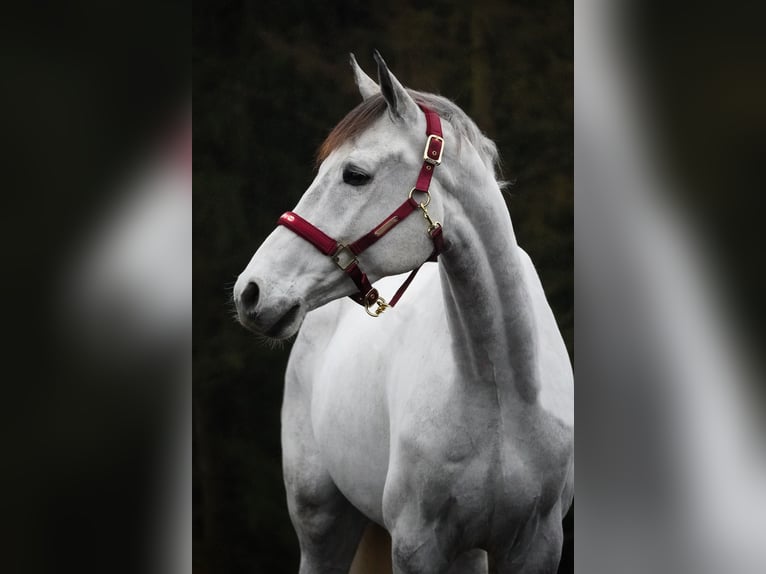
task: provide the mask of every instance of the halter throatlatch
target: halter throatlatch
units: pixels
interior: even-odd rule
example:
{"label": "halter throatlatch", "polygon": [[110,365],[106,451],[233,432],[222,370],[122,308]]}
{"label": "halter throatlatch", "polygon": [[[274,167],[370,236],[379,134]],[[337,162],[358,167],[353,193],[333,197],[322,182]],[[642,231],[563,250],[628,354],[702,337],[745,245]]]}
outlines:
{"label": "halter throatlatch", "polygon": [[[322,253],[332,258],[336,265],[351,278],[359,291],[349,297],[364,307],[369,315],[377,317],[387,309],[395,306],[418,272],[422,264],[413,270],[388,303],[371,284],[365,273],[360,269],[357,257],[381,238],[413,212],[420,208],[428,225],[427,232],[434,245],[434,250],[426,261],[436,261],[443,247],[442,225],[430,217],[427,208],[431,199],[429,189],[434,170],[441,162],[444,146],[444,142],[440,118],[436,112],[424,106],[419,105],[426,117],[426,128],[427,140],[423,156],[423,163],[416,184],[409,193],[406,201],[370,232],[350,244],[344,244],[330,237],[294,212],[285,212],[277,223],[289,229],[313,245]],[[415,193],[425,194],[425,199],[420,203],[412,198]]]}

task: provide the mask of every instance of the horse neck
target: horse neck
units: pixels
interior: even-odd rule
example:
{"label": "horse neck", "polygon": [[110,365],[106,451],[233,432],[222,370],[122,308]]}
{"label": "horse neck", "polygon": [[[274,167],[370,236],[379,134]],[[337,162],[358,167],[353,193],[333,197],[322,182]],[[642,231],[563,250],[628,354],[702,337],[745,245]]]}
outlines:
{"label": "horse neck", "polygon": [[474,388],[482,382],[494,387],[501,397],[510,395],[511,403],[520,406],[536,402],[539,386],[539,379],[536,365],[537,339],[530,287],[527,283],[523,255],[518,246],[509,214],[498,184],[473,151],[474,160],[461,163],[476,166],[462,178],[456,178],[454,189],[448,190],[445,199],[445,235],[449,245],[440,258],[440,272],[455,356],[461,379]]}

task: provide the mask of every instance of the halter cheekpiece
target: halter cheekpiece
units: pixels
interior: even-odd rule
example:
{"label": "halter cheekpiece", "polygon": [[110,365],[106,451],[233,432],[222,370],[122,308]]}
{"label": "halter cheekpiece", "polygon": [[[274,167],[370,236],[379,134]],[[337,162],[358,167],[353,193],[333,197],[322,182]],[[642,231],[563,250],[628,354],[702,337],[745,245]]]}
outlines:
{"label": "halter cheekpiece", "polygon": [[[420,208],[428,225],[427,232],[434,245],[434,250],[426,261],[435,261],[443,248],[442,225],[431,218],[427,209],[430,199],[429,189],[434,170],[441,162],[444,146],[444,142],[440,118],[436,112],[420,104],[426,118],[426,129],[427,139],[423,156],[423,163],[415,186],[410,191],[406,200],[381,223],[368,233],[352,243],[344,244],[332,238],[294,212],[285,212],[277,223],[289,229],[313,245],[323,254],[331,257],[335,263],[355,284],[359,291],[349,297],[364,307],[369,315],[376,317],[390,307],[394,307],[412,281],[422,265],[413,270],[388,303],[379,294],[360,267],[357,257],[381,238],[413,212]],[[421,203],[412,198],[415,193],[426,194]],[[373,305],[378,305],[375,309],[371,309]]]}

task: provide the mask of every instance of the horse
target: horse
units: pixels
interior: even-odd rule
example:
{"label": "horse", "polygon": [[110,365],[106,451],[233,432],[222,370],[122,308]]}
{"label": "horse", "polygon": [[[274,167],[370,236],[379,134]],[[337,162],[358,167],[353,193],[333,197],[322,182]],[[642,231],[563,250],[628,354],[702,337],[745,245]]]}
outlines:
{"label": "horse", "polygon": [[[283,470],[288,509],[300,546],[300,574],[348,572],[367,525],[377,525],[390,533],[391,563],[395,574],[486,573],[490,561],[498,573],[556,572],[563,544],[562,518],[573,502],[573,375],[569,356],[533,263],[518,244],[498,178],[498,148],[457,105],[442,96],[405,89],[376,50],[378,83],[364,73],[351,53],[351,64],[362,101],[331,132],[319,150],[317,175],[292,212],[285,213],[236,281],[233,294],[239,320],[246,328],[276,340],[296,338],[286,367],[282,419]],[[409,276],[390,302],[381,294],[393,291],[405,272],[419,272]]]}

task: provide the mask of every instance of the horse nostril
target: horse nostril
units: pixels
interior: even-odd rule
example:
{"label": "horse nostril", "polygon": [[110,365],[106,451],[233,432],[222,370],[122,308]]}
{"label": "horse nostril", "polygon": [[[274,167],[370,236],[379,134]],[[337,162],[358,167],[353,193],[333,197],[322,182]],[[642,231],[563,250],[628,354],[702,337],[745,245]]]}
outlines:
{"label": "horse nostril", "polygon": [[249,282],[240,297],[241,302],[245,310],[252,310],[257,304],[259,297],[259,288],[257,284],[253,282]]}

